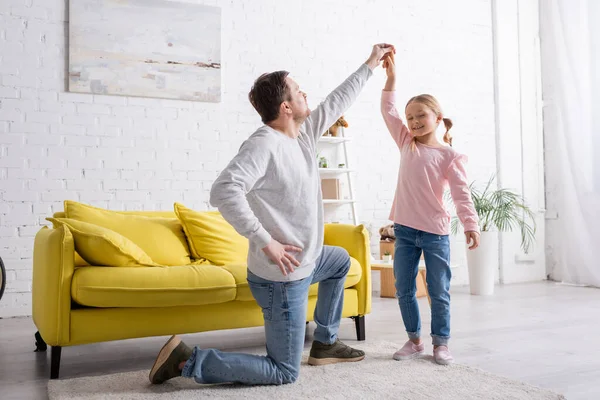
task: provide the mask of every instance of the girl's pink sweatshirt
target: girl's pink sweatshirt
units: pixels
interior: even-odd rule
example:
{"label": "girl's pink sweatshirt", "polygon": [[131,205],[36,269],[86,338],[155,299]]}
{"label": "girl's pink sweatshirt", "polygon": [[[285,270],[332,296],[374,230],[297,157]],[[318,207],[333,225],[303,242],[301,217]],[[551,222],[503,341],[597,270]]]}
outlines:
{"label": "girl's pink sweatshirt", "polygon": [[381,111],[389,132],[400,150],[401,158],[396,191],[389,219],[396,223],[433,234],[446,235],[450,234],[450,223],[451,217],[444,204],[443,198],[445,189],[449,188],[460,221],[463,225],[465,231],[479,231],[478,217],[472,202],[465,169],[467,157],[459,153],[449,146],[433,147],[416,142],[416,147],[412,151],[411,144],[413,137],[397,111],[394,91],[382,91]]}

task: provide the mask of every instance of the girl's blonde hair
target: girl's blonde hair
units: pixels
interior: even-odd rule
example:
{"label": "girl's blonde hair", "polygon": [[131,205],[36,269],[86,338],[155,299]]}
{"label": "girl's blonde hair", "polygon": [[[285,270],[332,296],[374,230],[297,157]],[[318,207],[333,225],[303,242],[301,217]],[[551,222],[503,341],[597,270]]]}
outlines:
{"label": "girl's blonde hair", "polygon": [[[442,112],[440,104],[434,96],[427,94],[422,94],[417,96],[412,97],[407,103],[405,109],[409,105],[413,103],[418,103],[422,104],[427,107],[438,116],[442,115]],[[452,146],[452,137],[449,132],[453,125],[451,119],[447,118],[442,118],[446,131],[443,137],[444,142]],[[416,136],[412,141],[411,148],[413,151],[416,147]]]}

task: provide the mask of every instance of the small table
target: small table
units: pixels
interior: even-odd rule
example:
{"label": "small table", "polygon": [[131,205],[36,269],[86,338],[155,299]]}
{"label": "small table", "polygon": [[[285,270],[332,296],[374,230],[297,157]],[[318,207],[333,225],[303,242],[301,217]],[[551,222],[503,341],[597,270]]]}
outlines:
{"label": "small table", "polygon": [[[381,275],[380,292],[380,297],[391,298],[396,298],[395,279],[393,269],[393,263],[387,263],[378,260],[371,264],[371,269],[380,271]],[[432,304],[427,290],[426,279],[426,273],[425,264],[422,259],[419,264],[419,271],[417,277],[417,291],[416,296],[419,297],[427,296],[430,305]]]}

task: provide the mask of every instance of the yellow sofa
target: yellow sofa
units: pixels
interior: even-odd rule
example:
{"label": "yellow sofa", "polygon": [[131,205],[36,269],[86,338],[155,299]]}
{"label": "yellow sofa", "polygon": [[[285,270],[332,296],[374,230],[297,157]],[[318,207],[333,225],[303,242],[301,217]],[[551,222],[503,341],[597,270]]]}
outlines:
{"label": "yellow sofa", "polygon": [[[33,260],[32,308],[33,320],[38,330],[36,334],[37,351],[45,351],[48,345],[52,346],[50,379],[58,378],[62,347],[122,339],[190,333],[237,328],[263,326],[262,312],[252,297],[246,281],[246,266],[242,264],[217,266],[206,263],[193,263],[166,267],[144,266],[112,268],[113,267],[87,265],[75,251],[74,237],[68,227],[54,224],[54,228],[44,227],[35,236]],[[358,341],[365,339],[364,317],[371,308],[370,251],[368,231],[361,225],[325,224],[325,244],[344,247],[352,258],[352,265],[346,281],[343,315],[354,319]],[[168,218],[178,222],[175,212],[120,212],[118,214]],[[312,286],[309,295],[307,321],[312,321],[318,286]],[[65,217],[65,213],[55,213],[54,218]]]}

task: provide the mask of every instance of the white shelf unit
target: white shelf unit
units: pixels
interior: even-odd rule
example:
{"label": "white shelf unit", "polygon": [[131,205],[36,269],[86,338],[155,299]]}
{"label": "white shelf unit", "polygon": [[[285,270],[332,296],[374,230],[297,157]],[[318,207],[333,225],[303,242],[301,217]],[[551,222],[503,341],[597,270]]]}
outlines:
{"label": "white shelf unit", "polygon": [[[352,139],[345,137],[336,137],[326,136],[322,136],[319,140],[320,143],[337,144],[345,142],[348,142]],[[339,128],[342,129],[344,128]]]}
{"label": "white shelf unit", "polygon": [[359,222],[357,208],[357,203],[355,199],[353,180],[352,172],[354,172],[350,167],[348,152],[348,144],[351,140],[351,138],[345,136],[345,131],[343,127],[340,127],[338,131],[340,136],[333,137],[329,136],[321,136],[318,142],[318,149],[320,150],[327,146],[341,146],[343,155],[344,168],[319,168],[320,177],[323,179],[338,177],[345,179],[348,186],[349,199],[323,199],[323,205],[331,205],[340,206],[347,205],[351,207],[352,214],[352,218],[354,225],[358,225]]}
{"label": "white shelf unit", "polygon": [[338,200],[332,199],[324,199],[323,202],[325,204],[351,204],[356,202],[355,200],[343,199]]}
{"label": "white shelf unit", "polygon": [[326,176],[334,176],[343,175],[348,173],[353,172],[353,170],[346,168],[319,168],[320,175],[323,177]]}

